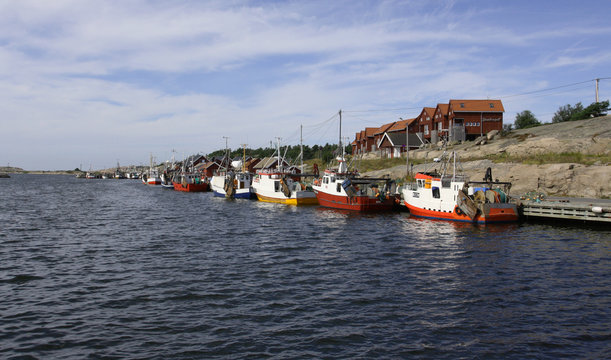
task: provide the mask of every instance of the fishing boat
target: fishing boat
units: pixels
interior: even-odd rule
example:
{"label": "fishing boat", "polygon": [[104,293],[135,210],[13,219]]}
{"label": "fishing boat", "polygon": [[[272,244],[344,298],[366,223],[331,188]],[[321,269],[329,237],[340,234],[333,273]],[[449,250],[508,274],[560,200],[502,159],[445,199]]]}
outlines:
{"label": "fishing boat", "polygon": [[183,173],[179,175],[177,181],[173,181],[173,186],[174,190],[188,192],[204,192],[209,190],[209,185],[199,174],[191,173]]}
{"label": "fishing boat", "polygon": [[243,146],[244,152],[241,171],[233,170],[229,156],[229,150],[226,143],[225,155],[222,162],[222,166],[210,180],[210,187],[215,197],[222,197],[240,199],[252,199],[256,197],[252,187],[253,181],[253,174],[247,171],[245,167],[245,145]]}
{"label": "fishing boat", "polygon": [[390,178],[386,177],[379,178],[367,177],[361,177],[357,170],[350,171],[345,158],[344,149],[341,138],[341,109],[339,113],[340,125],[340,138],[339,145],[341,153],[336,159],[338,164],[337,167],[332,167],[328,168],[324,171],[323,176],[315,181],[312,187],[321,206],[331,208],[364,212],[372,212],[391,211],[396,205],[395,184]]}
{"label": "fishing boat", "polygon": [[227,171],[220,171],[211,178],[210,185],[215,197],[223,197],[241,199],[252,199],[256,197],[252,187],[252,182],[253,178],[252,173],[243,171],[237,172],[231,170]]}
{"label": "fishing boat", "polygon": [[[471,181],[464,175],[456,172],[457,156],[453,151],[450,156],[443,155],[440,161],[443,161],[440,172],[434,171],[428,171],[418,172],[414,177],[416,183],[408,184],[402,191],[403,203],[409,210],[411,215],[418,217],[485,224],[486,223],[515,222],[519,219],[518,210],[516,204],[510,202],[509,191],[512,183],[506,182],[500,182],[492,179],[491,168],[487,169],[483,182]],[[449,174],[449,167],[450,159],[453,159],[452,174]]]}
{"label": "fishing boat", "polygon": [[165,171],[160,175],[161,182],[160,184],[162,188],[167,189],[174,190],[175,187],[170,174],[166,171]]}
{"label": "fishing boat", "polygon": [[158,170],[153,165],[153,158],[151,153],[150,160],[150,167],[148,172],[143,174],[142,176],[142,180],[144,184],[151,185],[160,185],[161,183],[161,179],[159,175]]}
{"label": "fishing boat", "polygon": [[176,175],[172,182],[174,190],[186,192],[204,192],[209,190],[209,185],[205,178],[196,172],[192,160],[188,167],[187,165],[187,160],[182,161],[182,169],[181,173]]}
{"label": "fishing boat", "polygon": [[396,206],[396,197],[394,194],[394,182],[388,177],[379,178],[361,177],[357,171],[349,171],[343,156],[337,158],[339,164],[337,168],[329,168],[325,170],[322,177],[316,180],[312,186],[320,205],[331,208],[364,212],[373,212],[390,211]]}
{"label": "fishing boat", "polygon": [[278,138],[277,157],[277,167],[274,169],[267,169],[259,170],[256,175],[253,182],[253,189],[259,201],[277,203],[281,203],[291,205],[316,205],[318,202],[316,195],[310,186],[308,186],[298,180],[303,174],[290,170],[283,166],[284,162],[280,154],[280,145]]}
{"label": "fishing boat", "polygon": [[312,188],[295,179],[300,174],[291,173],[281,169],[271,169],[269,170],[262,170],[258,171],[254,179],[253,186],[256,195],[259,201],[288,204],[291,205],[315,205],[319,203]]}

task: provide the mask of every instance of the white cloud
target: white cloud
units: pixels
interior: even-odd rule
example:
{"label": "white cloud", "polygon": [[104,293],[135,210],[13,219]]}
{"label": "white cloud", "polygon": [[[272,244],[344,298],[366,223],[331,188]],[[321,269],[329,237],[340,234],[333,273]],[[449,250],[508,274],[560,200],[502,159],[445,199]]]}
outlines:
{"label": "white cloud", "polygon": [[[0,2],[0,106],[3,110],[2,129],[10,138],[0,149],[16,166],[21,158],[25,167],[72,167],[76,158],[110,158],[110,165],[118,156],[133,162],[151,152],[168,152],[171,147],[192,151],[210,151],[221,147],[224,134],[255,147],[266,144],[273,137],[293,132],[301,124],[308,125],[325,119],[339,109],[406,109],[347,115],[346,135],[377,122],[383,123],[419,113],[411,109],[459,98],[507,95],[574,81],[566,69],[589,69],[588,77],[607,76],[598,72],[609,67],[610,54],[597,48],[583,57],[577,50],[594,48],[597,43],[587,37],[606,39],[611,31],[607,28],[572,28],[523,23],[509,24],[503,16],[507,9],[449,1],[414,3],[395,1],[371,2],[229,2],[174,2],[141,0],[126,2],[96,1]],[[37,155],[52,147],[56,159],[38,162]],[[97,145],[95,153],[86,154],[92,140],[111,144],[110,148]],[[338,134],[319,135],[321,141],[334,141]],[[534,102],[513,101],[515,108]]]}

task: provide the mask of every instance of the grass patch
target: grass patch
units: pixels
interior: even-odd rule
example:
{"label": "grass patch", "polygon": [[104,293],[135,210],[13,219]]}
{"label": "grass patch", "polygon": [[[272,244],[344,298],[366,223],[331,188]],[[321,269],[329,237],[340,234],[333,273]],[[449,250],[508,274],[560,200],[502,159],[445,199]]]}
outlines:
{"label": "grass patch", "polygon": [[536,165],[559,163],[574,163],[586,165],[592,165],[596,163],[607,164],[611,162],[611,156],[603,154],[585,154],[577,152],[565,152],[561,153],[546,153],[524,156],[514,156],[504,153],[486,156],[485,158],[497,163],[508,163],[506,162]]}

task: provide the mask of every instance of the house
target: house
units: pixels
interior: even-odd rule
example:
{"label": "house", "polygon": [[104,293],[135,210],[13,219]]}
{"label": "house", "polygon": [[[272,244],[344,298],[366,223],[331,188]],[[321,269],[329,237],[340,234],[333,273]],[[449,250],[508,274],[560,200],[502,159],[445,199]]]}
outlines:
{"label": "house", "polygon": [[395,123],[396,122],[390,122],[392,123],[388,123],[381,126],[374,132],[373,137],[374,142],[375,146],[371,151],[375,151],[375,150],[379,149],[379,144],[385,132],[392,127]]}
{"label": "house", "polygon": [[472,140],[493,130],[497,130],[501,131],[503,126],[503,118],[504,108],[501,100],[450,100],[449,104],[448,115],[449,125],[451,128],[462,127],[464,130],[466,140]]}
{"label": "house", "polygon": [[[278,168],[278,158],[274,156],[275,157],[265,157],[259,161],[256,165],[253,166],[253,171],[255,172],[259,170],[269,169],[273,169]],[[283,167],[287,167],[287,169],[290,165],[286,160],[282,159],[282,163],[281,166]]]}
{"label": "house", "polygon": [[433,120],[435,108],[429,107],[424,107],[420,114],[416,117],[418,125],[418,133],[421,133],[423,138],[427,140],[431,141],[432,135],[437,135],[437,132],[433,130]]}
{"label": "house", "polygon": [[209,161],[201,163],[195,166],[195,167],[199,173],[200,171],[204,176],[208,177],[212,177],[217,170],[222,167],[222,162],[217,159],[214,159]]}
{"label": "house", "polygon": [[352,155],[361,155],[371,151],[376,151],[376,145],[375,138],[374,134],[378,131],[379,127],[368,127],[355,134],[355,140],[351,143],[352,147]]}
{"label": "house", "polygon": [[434,111],[433,120],[433,124],[432,129],[436,131],[439,138],[448,138],[449,132],[449,120],[448,118],[449,104],[444,104],[438,103]]}
{"label": "house", "polygon": [[381,153],[381,157],[393,158],[397,157],[401,157],[401,154],[406,152],[407,147],[407,143],[409,140],[409,149],[412,150],[417,148],[422,145],[422,141],[419,135],[415,133],[410,133],[407,138],[405,132],[401,133],[402,132],[386,132],[383,136],[380,142],[379,147]]}

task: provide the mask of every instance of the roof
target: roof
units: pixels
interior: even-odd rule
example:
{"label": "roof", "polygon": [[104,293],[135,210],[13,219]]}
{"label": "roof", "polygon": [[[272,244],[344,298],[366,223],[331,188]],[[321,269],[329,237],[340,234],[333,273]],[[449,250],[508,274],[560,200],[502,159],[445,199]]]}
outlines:
{"label": "roof", "polygon": [[444,115],[448,115],[449,109],[449,104],[443,104],[439,103],[438,105],[437,103],[437,108],[439,108],[443,116]]}
{"label": "roof", "polygon": [[366,137],[373,137],[379,128],[366,127],[365,130]]}
{"label": "roof", "polygon": [[378,128],[377,129],[374,133],[374,135],[378,135],[383,133],[387,131],[391,127],[396,123],[394,122],[390,123],[388,123],[383,125]]}
{"label": "roof", "polygon": [[[271,157],[265,157],[254,166],[254,169],[265,169],[273,167],[275,167],[277,163],[277,158],[278,157],[275,156]],[[287,160],[282,160],[282,166],[289,166],[288,162],[285,161]]]}
{"label": "roof", "polygon": [[504,108],[501,100],[493,100],[488,99],[484,100],[450,100],[449,104],[454,112],[504,112]]}
{"label": "roof", "polygon": [[[406,138],[405,134],[393,133],[388,133],[388,132],[384,134],[384,137],[380,140],[379,145],[383,142],[385,138],[388,138],[392,145],[393,146],[406,146]],[[421,139],[415,134],[409,132],[409,143],[410,147],[416,147],[421,145],[422,143]]]}
{"label": "roof", "polygon": [[424,107],[423,110],[428,116],[432,118],[434,116],[435,108],[429,107]]}
{"label": "roof", "polygon": [[406,120],[401,120],[394,123],[394,125],[390,127],[387,131],[388,132],[394,132],[404,130],[407,126],[407,125],[412,119],[404,119]]}

